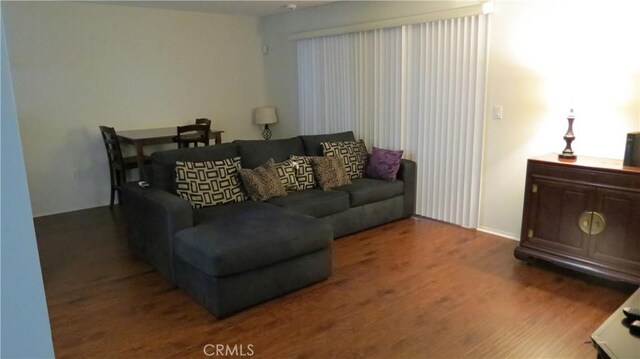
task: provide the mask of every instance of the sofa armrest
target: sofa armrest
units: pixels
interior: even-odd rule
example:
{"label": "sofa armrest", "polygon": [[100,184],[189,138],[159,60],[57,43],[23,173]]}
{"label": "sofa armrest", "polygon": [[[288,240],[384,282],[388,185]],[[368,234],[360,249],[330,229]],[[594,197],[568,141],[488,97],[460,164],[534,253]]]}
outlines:
{"label": "sofa armrest", "polygon": [[400,168],[396,177],[404,182],[404,214],[407,218],[415,213],[416,198],[417,190],[417,163],[411,160],[402,159]]}
{"label": "sofa armrest", "polygon": [[193,211],[189,202],[171,193],[155,188],[143,188],[134,183],[127,183],[121,190],[122,206],[124,217],[128,227],[127,234],[131,249],[174,283],[173,268],[173,240],[175,233],[183,229],[193,227]]}

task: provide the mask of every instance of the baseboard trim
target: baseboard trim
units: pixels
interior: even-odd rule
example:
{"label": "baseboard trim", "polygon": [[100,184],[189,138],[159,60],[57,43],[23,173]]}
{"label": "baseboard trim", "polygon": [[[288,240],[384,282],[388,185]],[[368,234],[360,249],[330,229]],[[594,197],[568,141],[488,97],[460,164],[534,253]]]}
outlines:
{"label": "baseboard trim", "polygon": [[498,230],[480,226],[476,229],[482,232],[494,235],[513,240],[518,241],[520,240],[518,235]]}
{"label": "baseboard trim", "polygon": [[[499,230],[481,226],[478,226],[475,230],[505,238],[516,241],[520,241],[519,235]],[[422,220],[426,220],[449,224],[455,226],[462,228],[474,230],[474,228],[470,228],[464,227],[458,225],[443,221],[434,219],[419,215],[415,214],[410,217],[412,218]]]}

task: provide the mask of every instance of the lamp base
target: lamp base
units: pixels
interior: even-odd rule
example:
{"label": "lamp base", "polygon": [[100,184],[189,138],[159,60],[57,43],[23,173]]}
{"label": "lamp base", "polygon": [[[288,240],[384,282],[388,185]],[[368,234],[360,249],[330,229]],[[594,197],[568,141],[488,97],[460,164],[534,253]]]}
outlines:
{"label": "lamp base", "polygon": [[265,140],[269,140],[271,138],[272,134],[272,133],[267,123],[266,125],[265,123],[264,128],[262,132],[262,135]]}
{"label": "lamp base", "polygon": [[575,140],[575,136],[573,132],[573,123],[574,121],[573,110],[572,108],[570,114],[567,118],[568,122],[568,128],[566,133],[563,138],[566,142],[566,146],[562,152],[562,153],[558,155],[558,160],[572,161],[576,161],[577,157],[571,147],[572,142]]}
{"label": "lamp base", "polygon": [[561,160],[576,160],[577,158],[577,156],[573,154],[558,154],[558,159]]}

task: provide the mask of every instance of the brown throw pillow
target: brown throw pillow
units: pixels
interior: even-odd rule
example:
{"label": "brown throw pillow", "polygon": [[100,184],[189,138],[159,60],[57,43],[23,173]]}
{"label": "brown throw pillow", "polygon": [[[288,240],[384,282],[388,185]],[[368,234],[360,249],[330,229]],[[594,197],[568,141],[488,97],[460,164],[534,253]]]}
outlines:
{"label": "brown throw pillow", "polygon": [[313,157],[311,160],[318,185],[320,187],[325,191],[337,187],[350,184],[351,182],[347,174],[342,157],[338,156],[331,157]]}
{"label": "brown throw pillow", "polygon": [[255,169],[240,169],[240,175],[246,191],[251,199],[255,201],[264,201],[270,198],[282,196],[285,196],[287,193],[278,175],[273,158]]}

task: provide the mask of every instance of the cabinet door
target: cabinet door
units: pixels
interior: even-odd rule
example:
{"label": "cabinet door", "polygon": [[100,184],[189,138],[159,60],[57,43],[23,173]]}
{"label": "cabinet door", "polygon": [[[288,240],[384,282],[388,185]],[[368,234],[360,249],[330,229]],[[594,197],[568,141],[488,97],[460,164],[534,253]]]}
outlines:
{"label": "cabinet door", "polygon": [[599,234],[594,234],[590,241],[589,256],[596,260],[640,276],[640,193],[627,191],[608,189],[597,189],[596,210],[604,216],[606,223],[605,229]]}
{"label": "cabinet door", "polygon": [[578,223],[581,214],[593,207],[595,196],[595,188],[558,181],[549,181],[533,177],[531,182],[532,186],[530,195],[528,225],[528,234],[522,245],[549,250],[554,253],[578,255],[584,257],[588,256],[588,249],[589,235],[580,230]]}

